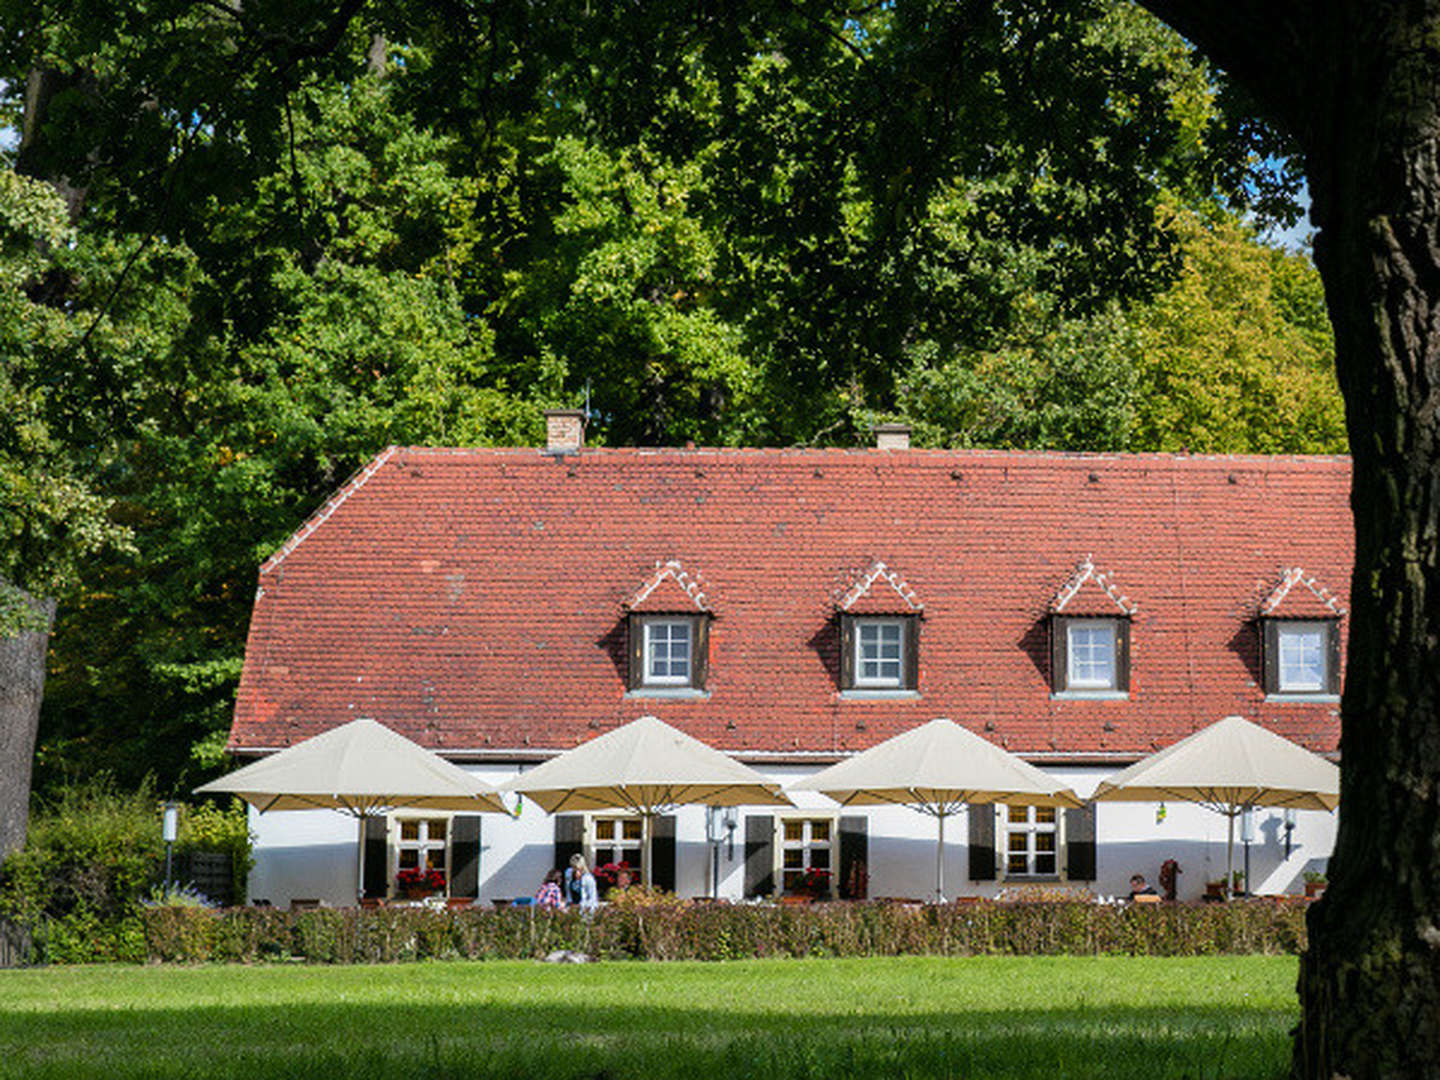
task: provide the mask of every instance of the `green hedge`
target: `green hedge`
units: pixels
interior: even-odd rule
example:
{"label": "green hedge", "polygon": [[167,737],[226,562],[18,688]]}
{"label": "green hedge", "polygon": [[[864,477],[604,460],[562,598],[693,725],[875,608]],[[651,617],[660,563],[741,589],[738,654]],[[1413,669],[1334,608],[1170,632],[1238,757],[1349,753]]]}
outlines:
{"label": "green hedge", "polygon": [[772,956],[977,955],[1169,955],[1299,953],[1306,943],[1304,904],[1256,902],[1127,906],[1074,903],[985,903],[926,907],[883,903],[849,903],[791,907],[700,905],[604,908],[588,920],[577,912],[549,913],[533,909],[435,911],[419,908],[309,910],[156,908],[141,912],[146,957],[161,962],[259,962],[300,959],[315,963],[397,962],[431,958],[508,959],[542,957],[555,950],[577,950],[600,959],[719,960]]}

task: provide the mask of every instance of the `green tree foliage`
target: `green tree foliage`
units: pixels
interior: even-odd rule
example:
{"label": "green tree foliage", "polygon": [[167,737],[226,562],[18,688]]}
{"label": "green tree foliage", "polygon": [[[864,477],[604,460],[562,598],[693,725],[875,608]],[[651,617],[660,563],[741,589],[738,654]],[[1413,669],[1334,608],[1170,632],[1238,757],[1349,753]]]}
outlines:
{"label": "green tree foliage", "polygon": [[[1248,398],[1206,387],[1194,367],[1222,354],[1247,389],[1272,386],[1275,408],[1326,433],[1326,405],[1263,334],[1275,326],[1319,357],[1328,346],[1305,275],[1238,234],[1202,257],[1206,235],[1161,216],[1162,206],[1275,210],[1294,178],[1256,165],[1284,148],[1221,108],[1230,90],[1178,37],[1128,3],[912,0],[855,10],[813,0],[708,6],[534,0],[295,0],[235,5],[168,0],[0,0],[0,109],[21,130],[18,170],[51,183],[73,212],[74,246],[50,244],[54,272],[20,290],[34,324],[5,337],[6,357],[45,352],[1,391],[44,422],[22,438],[47,440],[88,516],[129,530],[135,550],[71,560],[84,585],[61,608],[40,751],[41,781],[99,766],[180,785],[219,761],[258,565],[351,472],[388,443],[535,444],[543,407],[593,402],[590,443],[853,443],[874,418],[908,416],[930,444],[1121,449],[1198,442],[1200,427],[1232,442]],[[1208,257],[1269,282],[1271,302],[1241,333],[1223,294],[1172,295]],[[1153,403],[1161,375],[1146,354],[1172,350],[1176,405]],[[4,461],[48,461],[46,453],[0,446]],[[1229,345],[1192,343],[1190,336],[1225,333]]]}

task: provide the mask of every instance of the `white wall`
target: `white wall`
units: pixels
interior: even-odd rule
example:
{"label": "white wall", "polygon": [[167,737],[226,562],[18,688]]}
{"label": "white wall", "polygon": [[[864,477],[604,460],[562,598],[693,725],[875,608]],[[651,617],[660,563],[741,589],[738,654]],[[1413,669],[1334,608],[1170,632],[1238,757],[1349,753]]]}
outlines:
{"label": "white wall", "polygon": [[[1097,805],[1097,880],[1086,886],[1102,897],[1127,894],[1130,874],[1140,871],[1157,889],[1160,863],[1174,857],[1182,868],[1177,891],[1182,900],[1202,896],[1205,882],[1225,877],[1226,818],[1196,806],[1170,801],[1163,821],[1157,822],[1156,804],[1105,803]],[[284,907],[295,899],[316,899],[335,906],[354,904],[359,831],[354,819],[331,810],[250,813],[257,840],[248,896]],[[935,890],[936,820],[904,806],[845,809],[868,817],[870,896],[933,898]],[[534,894],[553,862],[553,819],[528,801],[518,817],[484,814],[481,835],[481,901]],[[1250,845],[1251,891],[1264,894],[1303,892],[1303,871],[1324,868],[1334,843],[1336,816],[1316,811],[1299,811],[1287,860],[1281,810],[1256,810],[1256,840]],[[711,849],[705,840],[705,810],[701,807],[681,807],[677,812],[677,887],[682,896],[710,895]],[[966,845],[968,822],[964,812],[946,819],[945,895],[993,895],[1004,882],[969,882]],[[732,851],[721,845],[719,855],[719,896],[738,900],[743,893],[745,816],[775,813],[774,808],[742,808]],[[1112,769],[1056,767],[1050,771],[1086,798]],[[783,784],[817,771],[815,767],[776,766],[759,770]],[[834,813],[836,804],[815,793],[794,793],[799,808]],[[484,765],[470,770],[497,785],[515,774],[514,766]],[[1236,824],[1235,867],[1244,868],[1244,851]]]}

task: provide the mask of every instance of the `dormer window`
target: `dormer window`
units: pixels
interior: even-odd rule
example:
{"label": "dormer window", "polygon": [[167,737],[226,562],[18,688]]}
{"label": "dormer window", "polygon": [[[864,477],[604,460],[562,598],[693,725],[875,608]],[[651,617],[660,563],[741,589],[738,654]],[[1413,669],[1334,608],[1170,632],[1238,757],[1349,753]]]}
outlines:
{"label": "dormer window", "polygon": [[1264,619],[1264,654],[1265,690],[1268,695],[1335,695],[1339,693],[1339,619],[1312,620],[1269,619]]}
{"label": "dormer window", "polygon": [[916,688],[918,637],[918,616],[842,616],[842,664],[844,689],[871,691],[912,691]]}
{"label": "dormer window", "polygon": [[1052,616],[1052,663],[1053,693],[1069,696],[1097,696],[1129,693],[1129,618]]}
{"label": "dormer window", "polygon": [[1052,600],[1050,608],[1051,672],[1052,693],[1057,697],[1128,698],[1130,686],[1130,623],[1138,608],[1120,590],[1111,574],[1098,568],[1088,555]]}
{"label": "dormer window", "polygon": [[705,684],[708,616],[683,614],[633,614],[628,618],[629,650],[629,686],[632,691],[702,690]]}
{"label": "dormer window", "polygon": [[1332,698],[1340,694],[1340,619],[1347,613],[1338,598],[1322,585],[1317,578],[1300,567],[1291,567],[1282,571],[1279,583],[1261,603],[1258,614],[1262,637],[1261,648],[1265,695],[1278,699]]}

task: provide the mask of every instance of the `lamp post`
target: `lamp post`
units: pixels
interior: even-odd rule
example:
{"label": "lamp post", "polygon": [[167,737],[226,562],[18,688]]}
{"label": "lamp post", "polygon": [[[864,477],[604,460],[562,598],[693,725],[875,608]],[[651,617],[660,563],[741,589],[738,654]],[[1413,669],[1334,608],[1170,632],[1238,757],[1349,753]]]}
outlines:
{"label": "lamp post", "polygon": [[1241,836],[1244,847],[1244,870],[1245,892],[1253,895],[1253,888],[1250,875],[1250,847],[1255,835],[1255,820],[1253,807],[1246,807],[1242,814],[1241,823]]}
{"label": "lamp post", "polygon": [[170,801],[164,804],[162,822],[162,837],[166,846],[165,877],[164,887],[166,895],[170,893],[172,881],[172,868],[173,846],[178,836],[178,816],[181,803]]}

